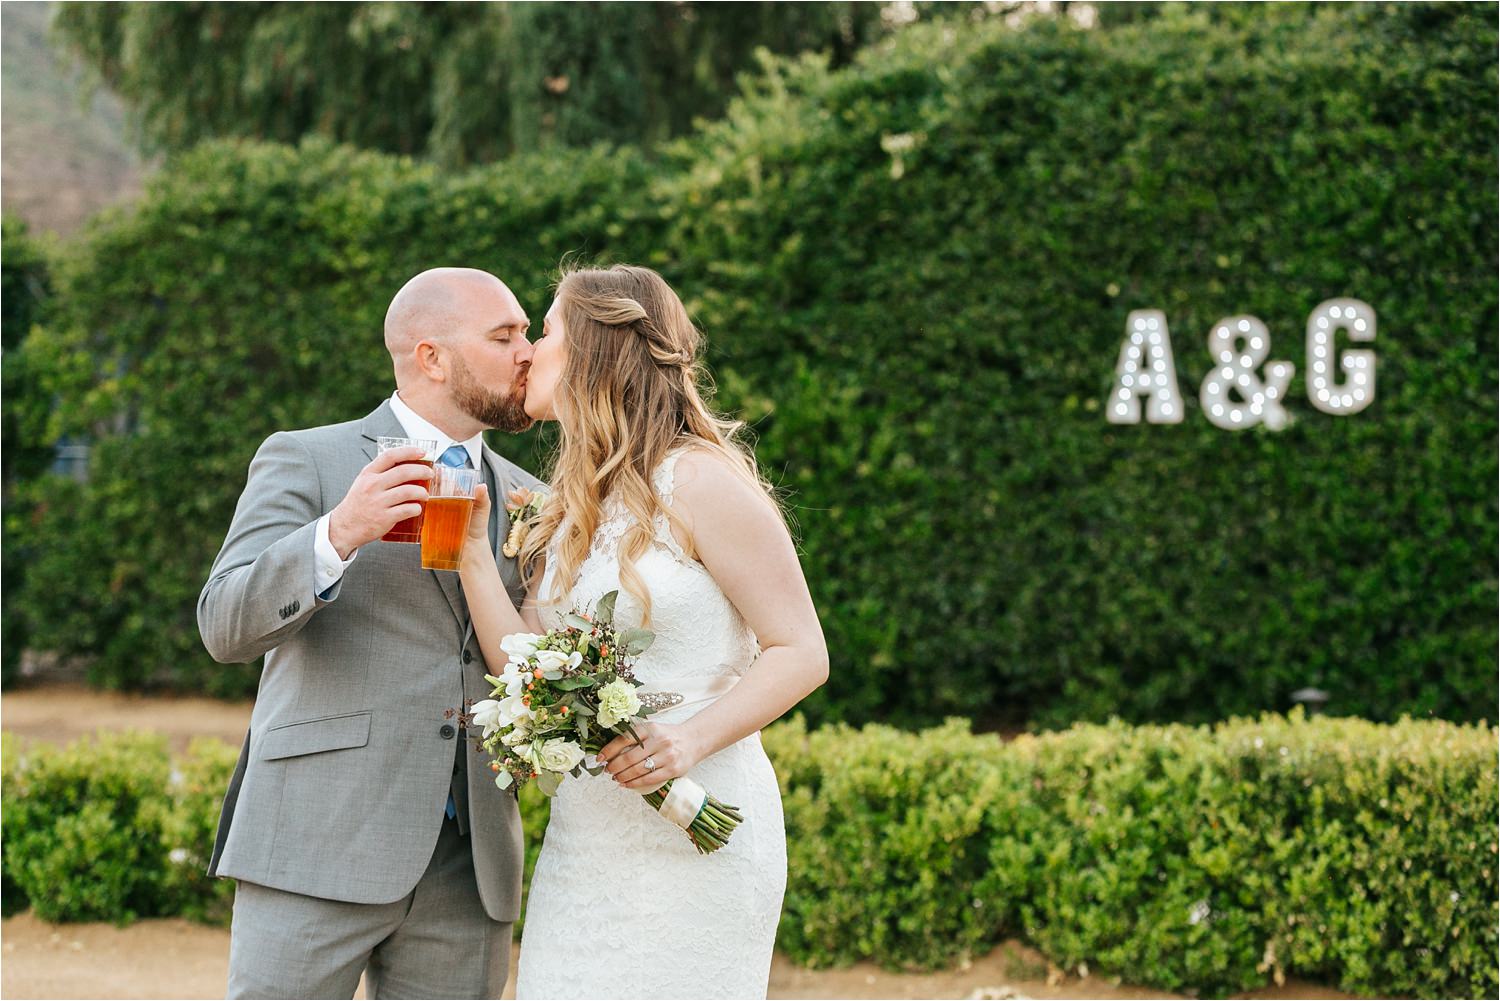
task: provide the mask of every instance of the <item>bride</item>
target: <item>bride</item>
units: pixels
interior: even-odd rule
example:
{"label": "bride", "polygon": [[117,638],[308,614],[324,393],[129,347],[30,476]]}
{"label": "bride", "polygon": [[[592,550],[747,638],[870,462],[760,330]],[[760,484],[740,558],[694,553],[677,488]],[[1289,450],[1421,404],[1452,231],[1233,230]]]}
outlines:
{"label": "bride", "polygon": [[[478,500],[460,570],[468,607],[487,663],[497,674],[507,661],[501,637],[557,627],[569,609],[590,610],[603,594],[618,589],[616,625],[651,628],[656,638],[633,668],[638,681],[685,698],[640,727],[641,746],[621,737],[603,748],[604,774],[565,779],[558,792],[530,888],[517,983],[518,998],[764,998],[786,879],[785,833],[778,784],[758,732],[826,681],[826,645],[791,538],[749,451],[733,439],[739,425],[713,415],[698,392],[700,336],[673,290],[649,268],[617,266],[567,273],[559,285],[526,379],[526,411],[535,419],[559,421],[561,440],[549,500],[521,550],[529,593],[519,614],[507,599],[486,537],[488,498]],[[684,832],[651,810],[640,796],[686,774],[746,817],[724,849],[699,855]]]}

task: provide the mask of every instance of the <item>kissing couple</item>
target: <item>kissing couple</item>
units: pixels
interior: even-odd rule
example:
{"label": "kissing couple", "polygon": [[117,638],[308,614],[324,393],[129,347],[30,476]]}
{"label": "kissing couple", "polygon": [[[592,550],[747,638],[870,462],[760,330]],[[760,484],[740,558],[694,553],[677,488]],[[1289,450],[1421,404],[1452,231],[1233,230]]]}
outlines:
{"label": "kissing couple", "polygon": [[[392,299],[383,325],[396,391],[364,418],[272,435],[262,443],[197,607],[202,640],[219,663],[265,661],[249,730],[225,798],[209,873],[236,880],[228,985],[230,998],[351,998],[363,974],[368,998],[498,998],[507,981],[525,854],[515,791],[499,788],[461,715],[507,667],[506,636],[544,633],[616,590],[615,624],[656,634],[633,668],[638,681],[689,695],[598,752],[605,771],[565,780],[557,792],[530,891],[515,991],[520,998],[764,998],[787,873],[782,801],[758,732],[827,680],[828,658],[821,627],[780,508],[732,422],[704,404],[700,335],[675,291],[651,269],[626,266],[565,272],[535,342],[527,312],[503,282],[480,269],[438,268],[413,276]],[[432,461],[475,471],[480,481],[457,572],[421,569],[417,546],[382,540],[395,526],[422,513]],[[686,775],[745,815],[726,847],[706,856],[641,796]],[[548,483],[538,481],[483,443],[485,429],[520,433],[539,420],[559,422],[559,444]],[[529,492],[547,494],[515,557],[507,558],[505,498],[520,503]],[[437,444],[379,450],[382,437]]]}

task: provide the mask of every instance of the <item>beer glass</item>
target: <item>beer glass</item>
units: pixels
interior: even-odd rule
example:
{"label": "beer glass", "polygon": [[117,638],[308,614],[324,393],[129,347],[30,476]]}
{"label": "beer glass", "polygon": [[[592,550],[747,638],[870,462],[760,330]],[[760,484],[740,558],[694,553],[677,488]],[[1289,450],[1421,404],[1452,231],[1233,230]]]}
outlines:
{"label": "beer glass", "polygon": [[421,529],[421,566],[426,569],[457,571],[473,508],[475,494],[480,480],[478,470],[436,465]]}
{"label": "beer glass", "polygon": [[[432,467],[437,457],[437,441],[396,437],[378,437],[377,442],[378,452],[383,453],[395,448],[408,447],[416,447],[424,450],[424,457],[412,462]],[[420,543],[423,516],[420,512],[417,516],[400,521],[395,525],[382,537],[381,541],[403,543]],[[410,482],[428,487],[428,481],[415,480]]]}

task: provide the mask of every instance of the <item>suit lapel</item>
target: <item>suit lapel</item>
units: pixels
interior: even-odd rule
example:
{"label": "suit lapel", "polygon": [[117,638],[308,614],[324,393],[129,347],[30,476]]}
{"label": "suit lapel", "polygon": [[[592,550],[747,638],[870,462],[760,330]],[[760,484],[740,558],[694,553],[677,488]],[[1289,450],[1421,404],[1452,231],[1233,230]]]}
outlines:
{"label": "suit lapel", "polygon": [[[483,463],[485,467],[487,485],[491,492],[490,501],[489,539],[503,583],[508,592],[514,593],[518,589],[520,578],[516,560],[506,558],[501,551],[509,528],[509,522],[501,513],[506,495],[513,486],[506,474],[498,454],[484,444],[482,448]],[[465,646],[472,633],[472,626],[465,618]]]}
{"label": "suit lapel", "polygon": [[[361,423],[361,431],[365,440],[363,444],[365,454],[368,460],[373,460],[377,452],[377,438],[385,436],[394,437],[404,437],[408,434],[386,400]],[[423,572],[430,575],[445,597],[459,625],[468,630],[468,616],[457,572],[432,570]]]}

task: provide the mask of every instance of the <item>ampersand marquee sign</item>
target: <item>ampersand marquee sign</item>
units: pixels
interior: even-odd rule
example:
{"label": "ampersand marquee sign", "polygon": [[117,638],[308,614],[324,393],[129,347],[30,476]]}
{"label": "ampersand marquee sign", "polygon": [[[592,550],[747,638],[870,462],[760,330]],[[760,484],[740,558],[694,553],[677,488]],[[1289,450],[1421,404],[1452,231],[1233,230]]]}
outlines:
{"label": "ampersand marquee sign", "polygon": [[[1222,429],[1241,430],[1260,424],[1279,431],[1292,420],[1283,405],[1296,366],[1285,360],[1268,361],[1272,342],[1266,326],[1252,315],[1228,317],[1213,325],[1207,346],[1215,365],[1200,384],[1199,399],[1207,420]],[[1354,342],[1374,341],[1377,315],[1369,305],[1354,298],[1328,299],[1315,308],[1307,320],[1306,355],[1310,375],[1306,389],[1312,406],[1331,415],[1350,415],[1367,408],[1375,397],[1375,353],[1371,350],[1346,350],[1333,366],[1335,331],[1343,329]],[[1142,399],[1146,401],[1146,420],[1154,424],[1179,424],[1185,413],[1176,379],[1172,348],[1165,315],[1160,310],[1136,310],[1129,313],[1106,417],[1113,424],[1140,423]]]}

